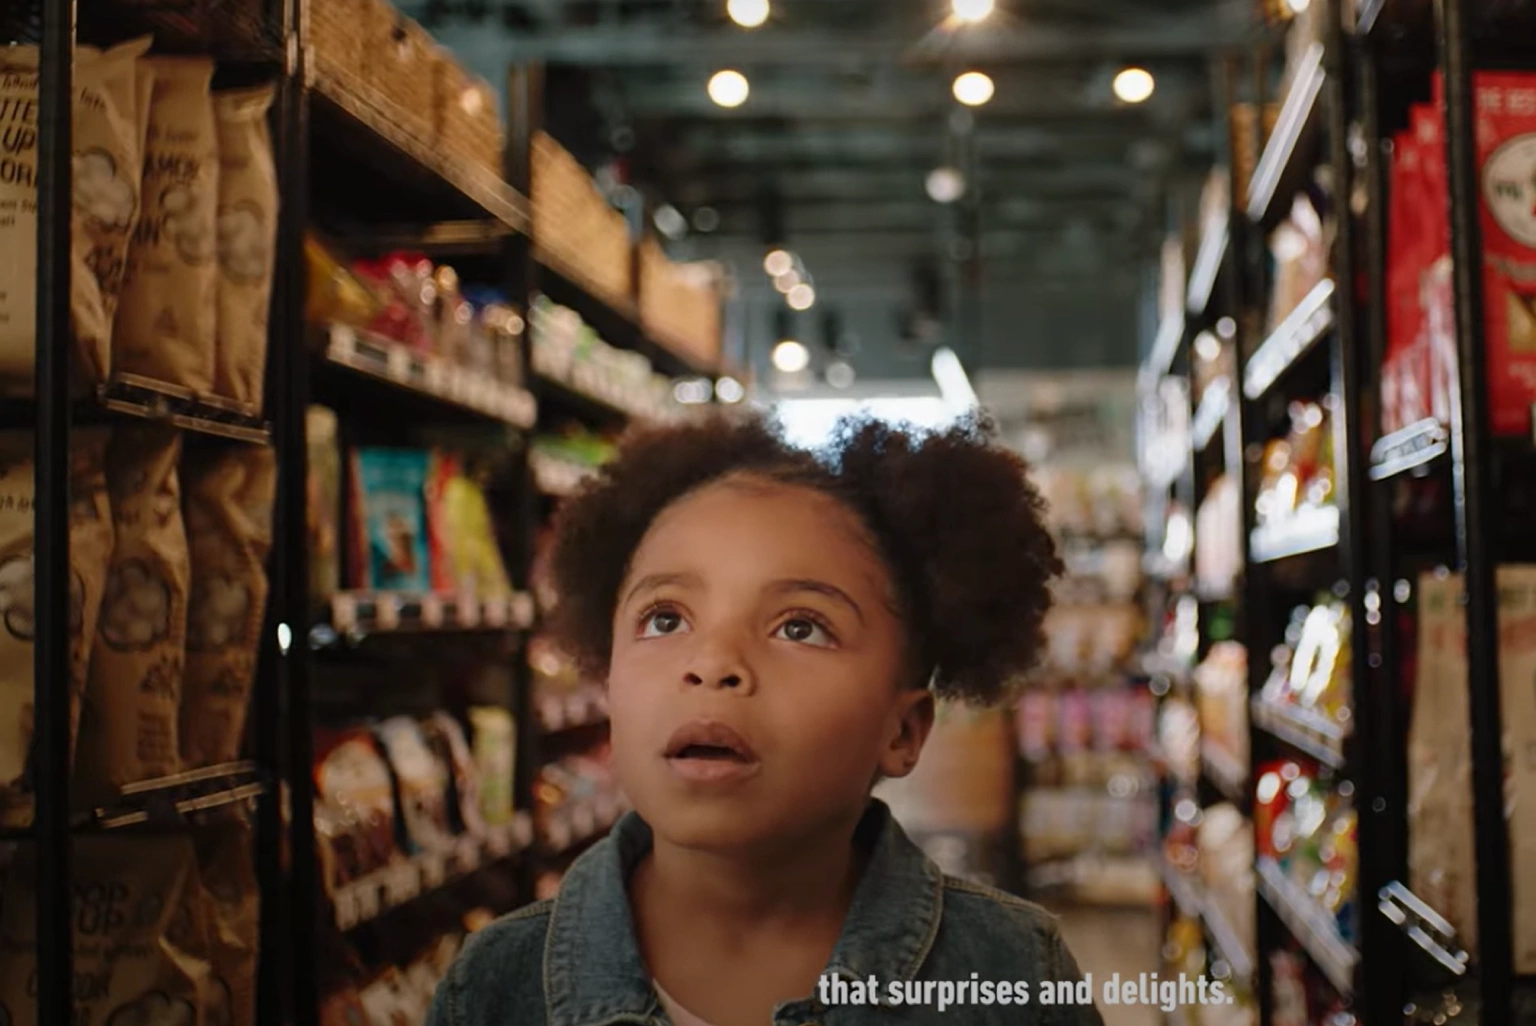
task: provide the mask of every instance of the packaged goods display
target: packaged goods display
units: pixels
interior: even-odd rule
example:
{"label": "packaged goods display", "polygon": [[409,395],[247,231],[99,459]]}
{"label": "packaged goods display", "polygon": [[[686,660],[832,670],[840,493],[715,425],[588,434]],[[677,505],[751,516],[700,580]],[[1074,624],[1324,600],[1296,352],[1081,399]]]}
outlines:
{"label": "packaged goods display", "polygon": [[274,274],[279,191],[267,117],[276,93],[270,84],[249,89],[214,93],[214,111],[219,150],[217,328],[213,391],[254,411],[262,408],[269,310]]}
{"label": "packaged goods display", "polygon": [[1268,330],[1273,331],[1302,304],[1303,300],[1328,277],[1334,227],[1318,209],[1325,206],[1320,195],[1303,193],[1294,200],[1289,217],[1270,235],[1269,246],[1275,277],[1268,317]]}
{"label": "packaged goods display", "polygon": [[488,826],[505,826],[511,822],[515,807],[512,785],[514,768],[516,764],[516,731],[513,716],[506,710],[494,707],[473,707],[468,713],[471,726],[472,756],[476,774],[480,816]]}
{"label": "packaged goods display", "polygon": [[115,535],[83,709],[77,765],[77,789],[82,802],[110,801],[123,785],[180,772],[179,717],[186,659],[191,562],[182,508],[181,458],[184,438],[172,428],[124,425],[115,429],[107,454],[107,482]]}
{"label": "packaged goods display", "polygon": [[1194,563],[1197,588],[1206,596],[1232,596],[1244,561],[1245,540],[1242,535],[1241,482],[1222,474],[1213,481],[1195,514],[1195,548]]}
{"label": "packaged goods display", "polygon": [[[35,609],[34,604],[34,508],[35,486],[34,439],[29,432],[0,432],[0,593],[4,630],[0,632],[0,780],[0,816],[7,826],[28,826],[32,815],[28,759],[33,746]],[[68,685],[73,700],[69,739],[74,743],[94,649],[99,643],[97,627],[114,547],[114,533],[106,473],[108,436],[100,431],[77,431],[72,438],[69,536],[71,575],[71,671]]]}
{"label": "packaged goods display", "polygon": [[645,355],[610,345],[573,310],[540,296],[533,303],[530,319],[530,339],[533,368],[539,375],[562,383],[638,418],[653,420],[672,420],[682,416],[686,408],[676,401],[673,383],[664,375],[656,372]]}
{"label": "packaged goods display", "polygon": [[634,293],[630,229],[624,215],[612,206],[582,165],[549,135],[539,132],[532,142],[530,198],[534,237],[540,250],[591,283],[592,293],[608,302],[622,304]]}
{"label": "packaged goods display", "polygon": [[306,410],[307,486],[307,546],[309,565],[311,602],[317,606],[323,605],[342,586],[342,539],[340,519],[342,508],[342,463],[337,418],[334,411],[321,406],[311,406]]}
{"label": "packaged goods display", "polygon": [[[147,73],[140,59],[150,46],[147,39],[125,43],[105,52],[82,49],[77,51],[73,127],[74,158],[78,168],[71,224],[71,322],[76,340],[72,363],[78,387],[103,383],[111,370],[113,319],[123,282],[130,238],[139,220],[141,170],[144,164],[139,83]],[[0,203],[7,211],[0,263],[0,324],[0,386],[8,395],[29,395],[33,389],[37,212],[38,50],[24,46],[5,49],[0,99],[9,128],[5,174],[0,175]]]}
{"label": "packaged goods display", "polygon": [[[1477,946],[1476,861],[1471,827],[1466,646],[1466,620],[1461,600],[1464,585],[1460,575],[1430,573],[1418,580],[1420,617],[1418,665],[1409,735],[1409,865],[1413,891],[1452,924],[1463,947],[1475,954]],[[1536,676],[1536,567],[1511,565],[1498,567],[1500,687],[1507,819],[1513,865],[1527,865],[1536,855],[1536,818],[1524,797],[1536,792],[1536,700],[1528,683]],[[1523,873],[1515,872],[1510,895],[1516,972],[1536,972],[1536,886]]]}
{"label": "packaged goods display", "polygon": [[1300,533],[1337,515],[1331,420],[1326,399],[1323,403],[1297,401],[1289,409],[1291,425],[1286,437],[1269,441],[1264,448],[1256,508],[1258,529],[1270,537],[1283,538]]}
{"label": "packaged goods display", "polygon": [[1268,706],[1305,714],[1327,738],[1339,739],[1348,733],[1352,724],[1350,632],[1352,628],[1349,607],[1344,601],[1328,598],[1309,608],[1300,607],[1294,611],[1285,636],[1285,643],[1272,653],[1273,668],[1260,693],[1260,700]]}
{"label": "packaged goods display", "polygon": [[1233,775],[1246,780],[1249,762],[1248,666],[1246,649],[1239,642],[1225,641],[1214,644],[1205,659],[1196,667],[1193,676],[1197,694],[1200,741],[1203,756],[1216,762],[1232,764],[1236,770]]}
{"label": "packaged goods display", "polygon": [[607,831],[629,807],[611,772],[611,751],[605,743],[583,753],[564,757],[542,766],[533,783],[533,813],[536,834],[543,849],[552,854],[559,854],[590,841]]}
{"label": "packaged goods display", "polygon": [[1255,819],[1256,852],[1262,858],[1273,859],[1284,873],[1329,919],[1345,943],[1354,943],[1358,935],[1356,882],[1358,877],[1357,823],[1352,803],[1353,787],[1347,781],[1334,786],[1325,782],[1319,769],[1294,759],[1256,766]]}
{"label": "packaged goods display", "polygon": [[206,394],[213,391],[217,321],[219,142],[211,87],[214,65],[209,59],[155,57],[147,61],[155,78],[145,144],[143,189],[144,208],[128,252],[127,270],[113,335],[113,371],[136,375]]}
{"label": "packaged goods display", "polygon": [[266,446],[240,446],[190,453],[183,464],[184,516],[190,561],[190,587],[186,656],[178,734],[184,766],[194,768],[235,761],[241,752],[268,591],[266,563],[272,542],[272,516],[277,486],[276,454]]}

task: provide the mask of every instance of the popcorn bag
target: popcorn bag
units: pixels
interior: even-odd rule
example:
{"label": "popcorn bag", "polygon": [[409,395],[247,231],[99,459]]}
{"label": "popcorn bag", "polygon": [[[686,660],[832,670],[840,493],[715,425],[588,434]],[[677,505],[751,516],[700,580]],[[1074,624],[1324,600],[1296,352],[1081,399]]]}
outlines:
{"label": "popcorn bag", "polygon": [[[139,61],[151,42],[142,38],[101,53],[84,47],[77,52],[73,125],[73,211],[71,227],[71,319],[75,340],[76,385],[92,385],[105,380],[110,370],[112,320],[122,285],[130,237],[138,220],[143,137],[138,128]],[[0,393],[30,396],[35,378],[38,98],[38,51],[34,46],[0,49]]]}
{"label": "popcorn bag", "polygon": [[259,412],[262,404],[270,301],[273,285],[279,192],[267,116],[274,98],[274,88],[269,85],[245,90],[218,93],[214,99],[219,152],[217,327],[213,391]]}
{"label": "popcorn bag", "polygon": [[[196,901],[196,863],[191,840],[183,838],[80,838],[74,843],[74,1014],[70,1026],[209,1026],[221,1020],[200,1016],[199,1008],[212,1003],[208,964],[198,953],[207,946],[207,920]],[[37,872],[35,848],[22,849],[6,882],[0,920],[0,1021],[15,1026],[57,1026],[39,1021],[36,1005],[36,908]]]}
{"label": "popcorn bag", "polygon": [[218,275],[216,236],[219,195],[219,151],[211,87],[213,62],[202,58],[152,58],[145,61],[155,75],[145,140],[142,214],[128,251],[127,273],[115,322],[112,352],[114,371],[141,376],[203,393],[213,391]]}
{"label": "popcorn bag", "polygon": [[211,985],[204,1007],[203,1026],[253,1026],[255,1019],[257,962],[259,947],[260,898],[254,863],[254,839],[250,827],[243,822],[221,823],[201,830],[195,840],[203,899],[208,905]]}
{"label": "popcorn bag", "polygon": [[181,434],[171,429],[148,425],[118,428],[108,452],[107,481],[117,533],[93,652],[81,726],[76,789],[81,802],[111,801],[122,785],[179,772],[178,719],[185,654],[190,571],[177,465],[181,450]]}
{"label": "popcorn bag", "polygon": [[[35,473],[32,433],[26,432],[0,432],[0,823],[16,827],[30,825],[32,815],[29,765],[34,725],[34,529],[33,516]],[[74,742],[89,661],[114,540],[104,469],[107,440],[105,432],[78,430],[73,433],[70,528],[72,662],[70,684],[72,699],[70,741]]]}
{"label": "popcorn bag", "polygon": [[233,761],[239,757],[256,665],[268,590],[265,562],[272,542],[272,515],[277,479],[276,455],[266,446],[220,447],[184,460],[182,470],[185,492],[184,515],[190,563],[190,594],[186,638],[187,651],[179,720],[181,758],[188,769]]}

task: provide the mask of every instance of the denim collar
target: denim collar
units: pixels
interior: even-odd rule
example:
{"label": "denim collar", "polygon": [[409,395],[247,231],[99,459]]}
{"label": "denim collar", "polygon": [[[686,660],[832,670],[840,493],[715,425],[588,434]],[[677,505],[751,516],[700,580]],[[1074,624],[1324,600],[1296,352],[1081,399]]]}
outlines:
{"label": "denim collar", "polygon": [[[547,935],[544,968],[549,1026],[605,1026],[622,1023],[651,1023],[661,1008],[639,950],[627,892],[628,877],[653,845],[650,827],[633,811],[622,818],[610,834],[573,863],[554,902]],[[912,980],[934,945],[942,916],[943,876],[935,864],[907,837],[883,802],[873,798],[858,828],[858,836],[876,838],[826,973],[850,979]],[[814,1001],[794,1004],[797,1011],[814,1006]]]}

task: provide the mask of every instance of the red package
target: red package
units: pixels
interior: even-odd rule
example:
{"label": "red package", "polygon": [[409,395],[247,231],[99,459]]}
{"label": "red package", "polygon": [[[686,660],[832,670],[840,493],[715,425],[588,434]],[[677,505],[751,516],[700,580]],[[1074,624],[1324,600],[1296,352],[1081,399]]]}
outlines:
{"label": "red package", "polygon": [[1071,754],[1087,750],[1092,740],[1093,725],[1090,703],[1087,693],[1077,688],[1065,692],[1061,695],[1059,709],[1061,720],[1059,747],[1060,753]]}
{"label": "red package", "polygon": [[1536,405],[1536,74],[1512,72],[1479,72],[1474,76],[1477,154],[1482,190],[1481,216],[1484,256],[1483,271],[1486,362],[1492,431],[1498,435],[1527,435],[1532,429],[1532,407]]}
{"label": "red package", "polygon": [[1383,370],[1383,432],[1391,433],[1413,423],[1423,404],[1419,401],[1415,369],[1417,345],[1422,321],[1419,294],[1420,254],[1423,246],[1421,154],[1415,132],[1400,132],[1394,139],[1388,212],[1387,321],[1387,350]]}
{"label": "red package", "polygon": [[1018,712],[1017,727],[1020,753],[1028,762],[1039,762],[1049,756],[1053,741],[1056,713],[1055,694],[1041,690],[1030,690],[1021,697]]}

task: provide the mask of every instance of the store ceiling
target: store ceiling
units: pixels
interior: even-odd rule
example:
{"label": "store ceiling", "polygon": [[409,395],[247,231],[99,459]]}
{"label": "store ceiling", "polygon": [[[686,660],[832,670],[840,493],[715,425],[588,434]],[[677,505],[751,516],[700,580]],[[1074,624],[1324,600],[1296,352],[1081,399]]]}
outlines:
{"label": "store ceiling", "polygon": [[[743,299],[738,326],[758,356],[782,329],[781,303],[760,269],[763,247],[777,235],[805,259],[820,298],[796,335],[857,334],[862,343],[854,365],[863,376],[923,374],[931,335],[914,340],[912,325],[937,304],[949,340],[974,362],[1013,367],[1121,366],[1134,361],[1144,266],[1162,237],[1171,194],[1194,191],[1219,146],[1212,129],[1217,54],[1245,42],[1257,18],[1253,0],[1002,0],[987,23],[957,30],[947,24],[949,0],[774,0],[770,24],[748,32],[727,20],[724,0],[427,0],[413,12],[478,71],[496,81],[510,64],[536,60],[549,68],[550,126],[590,166],[620,155],[630,179],[695,221],[701,207],[718,213],[718,228],[683,241],[684,254],[727,259],[736,269]],[[968,165],[974,216],[932,202],[924,187],[930,170],[956,161]],[[958,71],[984,69],[997,83],[992,102],[959,120],[949,85]],[[1113,98],[1112,76],[1129,62],[1151,69],[1158,85],[1150,101],[1130,108]],[[751,98],[734,111],[714,106],[705,89],[710,74],[725,66],[741,70],[751,82]],[[980,281],[979,292],[956,292],[962,280]],[[961,294],[974,319],[954,317]],[[822,324],[830,309],[839,327]]]}

